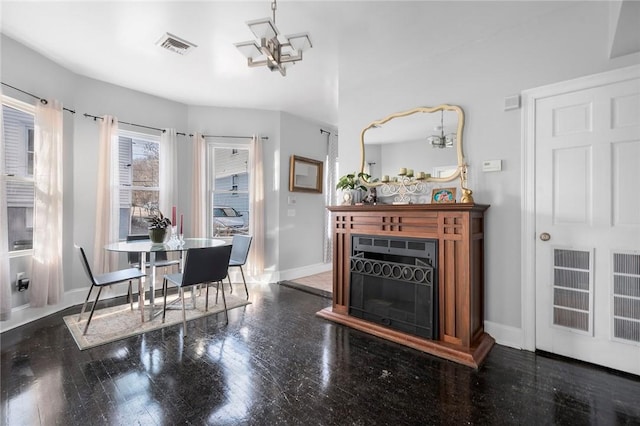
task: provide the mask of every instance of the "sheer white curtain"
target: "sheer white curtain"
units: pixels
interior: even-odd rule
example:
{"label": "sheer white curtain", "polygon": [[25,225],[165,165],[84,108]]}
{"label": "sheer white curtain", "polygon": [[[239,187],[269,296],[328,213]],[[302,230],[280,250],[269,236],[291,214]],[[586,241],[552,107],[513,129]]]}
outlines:
{"label": "sheer white curtain", "polygon": [[106,114],[100,122],[99,131],[100,131],[98,161],[98,179],[96,193],[97,197],[96,210],[96,217],[93,260],[94,273],[102,273],[117,270],[117,253],[104,250],[106,244],[118,241],[119,235],[119,202],[118,123],[117,118]]}
{"label": "sheer white curtain", "polygon": [[192,137],[192,147],[193,151],[192,170],[191,200],[191,213],[189,223],[184,230],[190,230],[189,237],[204,237],[208,236],[206,228],[206,219],[205,214],[207,210],[206,201],[206,177],[205,173],[206,167],[206,146],[204,138],[201,133],[195,133]]}
{"label": "sheer white curtain", "polygon": [[250,179],[250,186],[249,190],[250,198],[250,211],[251,213],[249,227],[250,233],[253,237],[251,249],[249,255],[247,268],[250,274],[256,276],[261,275],[264,271],[265,220],[264,219],[264,192],[262,140],[258,135],[254,135],[250,145],[249,161]]}
{"label": "sheer white curtain", "polygon": [[[8,228],[6,182],[0,179],[0,320],[4,321],[9,319],[11,314],[11,290],[10,271],[8,243]],[[0,107],[0,136],[2,139],[2,143],[0,147],[0,176],[6,176],[5,150],[4,147],[4,129],[2,109]]]}
{"label": "sheer white curtain", "polygon": [[[337,191],[335,187],[337,183],[337,169],[338,147],[338,136],[328,132],[327,139],[326,184],[325,198],[325,205],[329,206],[336,205],[337,197]],[[331,212],[326,209],[325,214],[324,250],[324,254],[323,258],[325,263],[331,263],[333,258],[332,230],[331,219]]]}
{"label": "sheer white curtain", "polygon": [[[164,129],[160,137],[159,166],[159,187],[160,191],[159,202],[159,208],[164,215],[170,218],[172,206],[178,206],[178,146],[176,129]],[[176,223],[171,225],[177,226]]]}
{"label": "sheer white curtain", "polygon": [[64,288],[63,279],[62,248],[62,213],[63,204],[62,181],[63,159],[62,153],[63,143],[63,112],[61,103],[54,99],[46,104],[38,103],[36,107],[35,118],[34,159],[34,185],[35,195],[32,270],[32,277],[29,292],[30,306],[41,307],[47,304],[56,304],[61,300]]}

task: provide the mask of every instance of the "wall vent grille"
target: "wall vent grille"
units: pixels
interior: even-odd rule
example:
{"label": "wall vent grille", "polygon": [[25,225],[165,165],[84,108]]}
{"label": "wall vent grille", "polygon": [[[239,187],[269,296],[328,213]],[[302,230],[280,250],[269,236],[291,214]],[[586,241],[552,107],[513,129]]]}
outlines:
{"label": "wall vent grille", "polygon": [[592,252],[584,251],[554,249],[553,292],[553,325],[560,326],[591,334],[592,330],[593,289],[592,282]]}
{"label": "wall vent grille", "polygon": [[613,283],[614,287],[613,296],[613,327],[614,337],[634,342],[640,342],[640,255],[627,253],[613,253]]}

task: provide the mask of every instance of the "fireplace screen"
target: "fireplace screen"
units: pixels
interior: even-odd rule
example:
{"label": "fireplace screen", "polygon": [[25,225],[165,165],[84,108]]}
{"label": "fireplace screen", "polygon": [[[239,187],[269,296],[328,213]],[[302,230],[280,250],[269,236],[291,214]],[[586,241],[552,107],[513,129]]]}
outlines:
{"label": "fireplace screen", "polygon": [[350,294],[349,315],[377,323],[387,327],[426,338],[437,339],[437,240],[425,239],[403,239],[356,235],[352,237],[352,251],[350,261]]}

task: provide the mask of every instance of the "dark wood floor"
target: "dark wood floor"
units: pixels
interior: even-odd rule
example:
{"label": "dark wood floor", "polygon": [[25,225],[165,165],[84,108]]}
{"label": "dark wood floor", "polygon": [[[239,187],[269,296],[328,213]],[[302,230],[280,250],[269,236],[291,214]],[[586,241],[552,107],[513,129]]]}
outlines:
{"label": "dark wood floor", "polygon": [[483,367],[477,371],[340,326],[314,316],[315,312],[329,305],[331,300],[291,288],[275,284],[250,287],[252,305],[231,311],[229,325],[225,325],[222,316],[188,322],[189,335],[183,342],[180,325],[80,352],[63,322],[63,316],[80,310],[76,307],[2,334],[1,383],[2,425],[111,425],[244,424],[263,425],[284,424],[301,425],[556,424],[587,425],[640,424],[640,377],[617,374],[598,368],[495,345]]}

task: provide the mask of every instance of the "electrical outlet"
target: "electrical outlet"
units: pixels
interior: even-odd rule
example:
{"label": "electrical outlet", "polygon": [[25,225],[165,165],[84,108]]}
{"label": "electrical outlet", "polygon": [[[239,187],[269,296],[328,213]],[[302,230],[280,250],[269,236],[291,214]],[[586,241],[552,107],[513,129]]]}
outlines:
{"label": "electrical outlet", "polygon": [[16,286],[19,292],[20,292],[24,291],[28,289],[30,280],[24,276],[27,275],[23,272],[21,272],[16,274]]}

